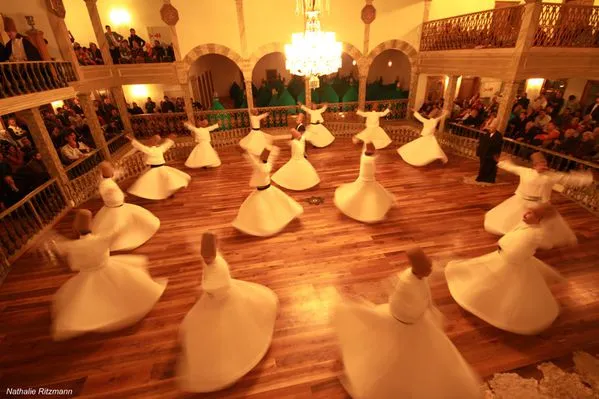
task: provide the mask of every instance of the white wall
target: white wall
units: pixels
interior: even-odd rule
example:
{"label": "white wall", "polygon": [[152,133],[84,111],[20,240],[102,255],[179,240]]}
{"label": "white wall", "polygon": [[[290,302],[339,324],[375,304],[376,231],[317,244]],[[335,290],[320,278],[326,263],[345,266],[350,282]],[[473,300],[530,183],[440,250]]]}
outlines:
{"label": "white wall", "polygon": [[276,70],[280,73],[281,77],[285,79],[287,83],[291,80],[291,75],[285,67],[285,54],[278,52],[268,54],[260,59],[253,70],[252,79],[253,82],[256,87],[260,87],[262,80],[266,78],[266,71],[272,69]]}
{"label": "white wall", "polygon": [[568,96],[575,95],[579,101],[580,101],[587,83],[587,79],[581,78],[572,78],[568,79],[565,92],[563,97],[567,100]]}
{"label": "white wall", "polygon": [[[424,9],[424,1],[420,0],[376,0],[373,4],[376,9],[376,20],[371,24],[370,33],[370,51],[379,44],[390,39],[400,39],[405,41],[412,45],[415,49],[419,49],[418,33],[420,25],[422,21]],[[463,0],[458,1],[453,0],[456,4]],[[361,29],[355,28],[356,32]],[[364,24],[360,22],[362,28]],[[357,46],[362,50],[361,46]]]}
{"label": "white wall", "polygon": [[502,81],[499,79],[480,77],[480,85],[479,92],[480,98],[491,98],[499,93],[501,89]]}
{"label": "white wall", "polygon": [[201,57],[193,64],[190,70],[190,80],[194,76],[199,76],[208,71],[211,71],[213,80],[214,89],[218,94],[219,97],[224,98],[229,97],[229,91],[232,83],[235,81],[239,84],[240,88],[243,84],[240,71],[234,62],[226,57],[215,54],[210,54]]}
{"label": "white wall", "polygon": [[[389,84],[394,82],[398,76],[403,89],[407,90],[409,89],[411,69],[408,57],[402,52],[395,50],[386,50],[377,56],[371,65],[368,76],[368,84],[379,79],[382,75],[383,79],[383,84]],[[391,67],[387,66],[390,60],[392,63]]]}
{"label": "white wall", "polygon": [[477,12],[492,9],[495,7],[495,1],[493,0],[432,0],[430,9],[429,20],[441,19],[459,15]]}
{"label": "white wall", "polygon": [[143,108],[146,101],[147,97],[151,97],[158,105],[165,95],[172,97],[183,97],[184,95],[180,85],[147,84],[143,85],[122,85],[126,101],[130,104],[136,101],[138,105]]}
{"label": "white wall", "polygon": [[[48,49],[49,53],[52,58],[61,59],[60,51],[55,38],[47,16],[45,0],[1,0],[0,12],[6,16],[12,18],[16,25],[18,32],[26,36],[26,31],[30,30],[30,26],[26,22],[25,16],[33,16],[36,29],[44,32],[44,37],[48,42]],[[3,25],[0,34],[5,43],[9,40],[5,32]],[[2,22],[0,18],[0,26]]]}

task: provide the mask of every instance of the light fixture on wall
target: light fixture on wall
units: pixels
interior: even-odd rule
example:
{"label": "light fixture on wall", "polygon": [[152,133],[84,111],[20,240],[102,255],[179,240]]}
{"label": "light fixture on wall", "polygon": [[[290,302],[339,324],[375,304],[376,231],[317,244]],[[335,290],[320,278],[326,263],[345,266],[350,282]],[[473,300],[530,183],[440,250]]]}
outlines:
{"label": "light fixture on wall", "polygon": [[115,8],[110,11],[109,18],[111,22],[114,26],[130,25],[131,19],[130,13],[127,10],[119,8]]}
{"label": "light fixture on wall", "polygon": [[391,67],[393,63],[391,62],[393,61],[388,61],[387,65],[389,66],[387,67]]}
{"label": "light fixture on wall", "polygon": [[56,109],[64,106],[64,101],[62,100],[52,101],[51,104],[52,108],[56,111]]}
{"label": "light fixture on wall", "polygon": [[329,0],[296,0],[296,12],[305,14],[305,32],[292,34],[292,44],[285,44],[286,67],[292,74],[309,78],[309,88],[319,88],[319,76],[331,74],[338,71],[342,64],[342,44],[336,41],[336,36],[334,32],[322,32],[319,19],[322,8],[329,9]]}
{"label": "light fixture on wall", "polygon": [[132,85],[130,89],[130,92],[133,98],[138,99],[144,99],[149,96],[148,95],[149,93],[147,85],[139,84],[137,85]]}
{"label": "light fixture on wall", "polygon": [[352,63],[353,66],[356,66],[357,65],[357,61],[355,60],[353,60]]}

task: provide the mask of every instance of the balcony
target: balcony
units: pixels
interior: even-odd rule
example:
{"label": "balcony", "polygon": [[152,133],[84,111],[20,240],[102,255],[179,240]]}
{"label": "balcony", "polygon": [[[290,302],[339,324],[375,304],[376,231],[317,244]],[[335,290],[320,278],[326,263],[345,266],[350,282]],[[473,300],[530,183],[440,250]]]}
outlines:
{"label": "balcony", "polygon": [[[490,10],[423,23],[420,51],[420,66],[423,73],[466,75],[477,75],[484,71],[484,76],[501,78],[511,71],[516,52],[516,44],[520,33],[526,33],[527,25],[522,23],[526,6],[518,6]],[[533,4],[541,9],[531,15],[538,15],[538,23],[528,49],[522,54],[522,61],[518,78],[538,76],[561,78],[586,76],[591,77],[597,75],[596,61],[599,56],[599,7],[574,5],[550,4]]]}

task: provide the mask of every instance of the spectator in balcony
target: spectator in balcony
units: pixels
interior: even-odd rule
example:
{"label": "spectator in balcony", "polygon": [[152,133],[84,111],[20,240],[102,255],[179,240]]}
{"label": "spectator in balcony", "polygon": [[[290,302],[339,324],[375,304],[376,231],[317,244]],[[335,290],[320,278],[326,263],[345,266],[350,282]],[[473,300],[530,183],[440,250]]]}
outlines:
{"label": "spectator in balcony", "polygon": [[553,118],[554,118],[558,115],[562,109],[564,105],[564,101],[563,94],[561,91],[556,91],[553,97],[548,101],[548,105],[554,110],[550,113],[552,117]]}
{"label": "spectator in balcony", "polygon": [[7,131],[15,142],[16,142],[18,146],[22,146],[21,142],[25,139],[29,139],[31,143],[31,137],[28,131],[19,126],[18,125],[15,118],[9,118],[8,121]]}
{"label": "spectator in balcony", "polygon": [[89,53],[76,42],[73,46],[74,51],[78,61],[80,65],[84,66],[95,65],[95,62],[90,58]]}
{"label": "spectator in balcony", "polygon": [[58,126],[54,126],[51,131],[50,134],[51,139],[55,148],[60,148],[60,147],[64,141],[63,137],[64,137],[63,133],[59,127]]}
{"label": "spectator in balcony", "polygon": [[136,102],[133,102],[131,107],[130,112],[132,115],[139,115],[144,113],[141,107],[140,108]]}
{"label": "spectator in balcony", "polygon": [[154,62],[163,62],[166,56],[166,51],[165,49],[158,40],[154,40],[154,45],[151,49],[151,53],[150,56]]}
{"label": "spectator in balcony", "polygon": [[66,143],[60,150],[62,156],[64,161],[68,164],[78,160],[86,156],[86,154],[90,152],[91,149],[83,143],[77,141],[75,132],[69,132],[65,137]]}
{"label": "spectator in balcony", "polygon": [[132,43],[137,43],[139,48],[143,48],[147,42],[137,35],[135,29],[131,28],[130,31],[130,35],[128,39],[128,41],[130,48],[134,48],[134,44]]}
{"label": "spectator in balcony", "polygon": [[161,111],[162,113],[175,112],[175,104],[170,100],[168,96],[164,96],[164,100],[161,103]]}
{"label": "spectator in balcony", "polygon": [[466,126],[470,126],[477,127],[481,124],[482,120],[481,116],[478,109],[474,108],[472,108],[469,112],[469,114],[463,119],[461,123]]}
{"label": "spectator in balcony", "polygon": [[521,105],[524,110],[527,110],[529,106],[530,102],[530,101],[527,96],[527,93],[525,92],[521,94],[516,103],[517,105]]}
{"label": "spectator in balcony", "polygon": [[571,113],[572,114],[576,114],[575,113],[580,111],[581,110],[581,106],[575,95],[570,95],[564,106],[562,110],[562,114],[565,110],[569,109]]}
{"label": "spectator in balcony", "polygon": [[579,147],[581,142],[580,138],[580,134],[574,129],[567,129],[564,134],[564,137],[559,139],[555,141],[555,145],[554,150],[563,153],[572,155],[576,153]]}
{"label": "spectator in balcony", "polygon": [[181,97],[177,97],[175,103],[175,112],[184,112],[185,110],[185,103],[183,98]]}
{"label": "spectator in balcony", "polygon": [[112,60],[114,64],[118,64],[120,59],[120,42],[124,39],[122,35],[112,31],[110,26],[107,25],[106,28],[105,36],[108,43]]}
{"label": "spectator in balcony", "polygon": [[596,123],[595,122],[590,114],[588,114],[583,117],[581,123],[580,121],[580,126],[583,130],[584,131],[592,131],[594,128]]}
{"label": "spectator in balcony", "polygon": [[22,142],[22,145],[20,149],[23,152],[24,156],[24,162],[25,164],[29,162],[33,157],[37,151],[35,147],[31,142],[29,139],[25,138]]}
{"label": "spectator in balcony", "polygon": [[509,121],[507,130],[510,133],[505,136],[513,138],[520,136],[524,131],[526,125],[528,121],[527,119],[527,115],[525,111],[520,111],[515,118],[513,118]]}
{"label": "spectator in balcony", "polygon": [[1,147],[6,147],[9,145],[13,145],[17,146],[17,143],[7,131],[3,129],[0,129],[0,149],[1,151]]}
{"label": "spectator in balcony", "polygon": [[585,115],[590,115],[592,119],[596,122],[599,122],[599,96],[595,98],[595,103],[588,106],[586,110]]}
{"label": "spectator in balcony", "polygon": [[481,126],[481,130],[488,131],[496,130],[498,125],[499,120],[498,120],[496,112],[491,112],[489,116],[483,123]]}
{"label": "spectator in balcony", "polygon": [[134,63],[145,63],[147,54],[145,52],[143,48],[139,46],[139,44],[135,41],[134,40],[133,45],[131,51],[131,55]]}
{"label": "spectator in balcony", "polygon": [[9,39],[5,47],[5,58],[12,62],[27,61],[42,61],[41,55],[36,47],[28,39],[17,32],[13,21],[5,18],[5,30]]}
{"label": "spectator in balcony", "polygon": [[120,132],[121,131],[124,130],[124,126],[122,122],[118,109],[115,108],[111,110],[111,114],[109,119],[109,123],[115,123]]}
{"label": "spectator in balcony", "polygon": [[101,115],[105,121],[109,121],[111,114],[112,116],[112,110],[117,109],[112,103],[110,98],[108,97],[104,97],[101,104],[100,109]]}
{"label": "spectator in balcony", "polygon": [[156,103],[153,101],[152,101],[151,97],[148,97],[146,103],[145,102],[145,107],[146,113],[154,113],[156,108]]}
{"label": "spectator in balcony", "polygon": [[558,140],[561,134],[557,128],[554,122],[549,122],[547,125],[547,129],[542,133],[536,135],[533,139],[532,144],[537,146],[541,145],[544,147],[548,147],[553,145],[554,140]]}
{"label": "spectator in balcony", "polygon": [[532,105],[533,109],[538,110],[543,109],[547,106],[548,102],[546,97],[545,96],[544,92],[541,92],[540,94],[535,100]]}
{"label": "spectator in balcony", "polygon": [[552,117],[552,119],[557,125],[559,127],[563,129],[570,124],[571,121],[573,117],[570,109],[564,107],[559,115]]}
{"label": "spectator in balcony", "polygon": [[94,61],[96,65],[103,65],[104,63],[101,51],[97,46],[95,43],[91,42],[89,44],[89,48],[90,58]]}
{"label": "spectator in balcony", "polygon": [[33,153],[33,158],[17,171],[14,177],[16,184],[16,186],[22,189],[24,195],[32,191],[39,186],[50,179],[49,175],[42,160],[42,156],[39,152]]}
{"label": "spectator in balcony", "polygon": [[119,62],[121,64],[130,64],[133,62],[133,58],[132,53],[127,40],[123,40],[120,42],[119,51],[120,55]]}
{"label": "spectator in balcony", "polygon": [[21,192],[15,182],[13,177],[13,173],[12,169],[9,164],[5,161],[2,152],[0,152],[0,203],[2,206],[7,208],[18,202],[23,196]]}
{"label": "spectator in balcony", "polygon": [[592,131],[587,131],[582,134],[582,138],[579,146],[576,153],[574,155],[579,158],[586,160],[590,160],[596,153],[596,146],[594,137]]}
{"label": "spectator in balcony", "polygon": [[69,106],[72,111],[76,114],[78,115],[82,115],[84,114],[83,109],[82,109],[78,98],[75,98],[71,101],[69,101]]}
{"label": "spectator in balcony", "polygon": [[537,115],[535,119],[535,124],[538,126],[543,129],[551,120],[551,116],[546,113],[544,109],[540,109],[537,114]]}
{"label": "spectator in balcony", "polygon": [[24,165],[24,158],[25,154],[16,146],[9,146],[7,152],[5,156],[5,161],[10,165],[12,170],[15,171]]}

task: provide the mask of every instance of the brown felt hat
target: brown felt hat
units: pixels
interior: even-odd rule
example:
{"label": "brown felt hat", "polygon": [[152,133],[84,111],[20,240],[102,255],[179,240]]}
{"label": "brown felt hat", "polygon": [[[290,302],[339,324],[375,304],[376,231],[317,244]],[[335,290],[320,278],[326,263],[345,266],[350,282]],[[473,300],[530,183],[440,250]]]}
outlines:
{"label": "brown felt hat", "polygon": [[73,229],[78,232],[89,232],[91,229],[92,216],[92,212],[86,209],[81,209],[76,212],[73,224]]}
{"label": "brown felt hat", "polygon": [[215,234],[207,230],[202,236],[201,249],[201,254],[205,261],[211,261],[216,255],[217,238]]}
{"label": "brown felt hat", "polygon": [[264,149],[260,155],[260,159],[265,162],[267,161],[269,156],[271,152],[272,151],[264,147]]}
{"label": "brown felt hat", "polygon": [[412,266],[412,273],[421,278],[430,275],[432,268],[432,264],[430,260],[423,251],[420,247],[414,247],[406,251],[406,254]]}
{"label": "brown felt hat", "polygon": [[101,173],[104,178],[109,178],[114,176],[114,169],[113,165],[109,162],[108,161],[104,161],[100,163],[100,169]]}
{"label": "brown felt hat", "polygon": [[372,142],[368,142],[366,143],[365,144],[365,154],[368,155],[373,155],[375,152],[375,147],[373,143]]}

